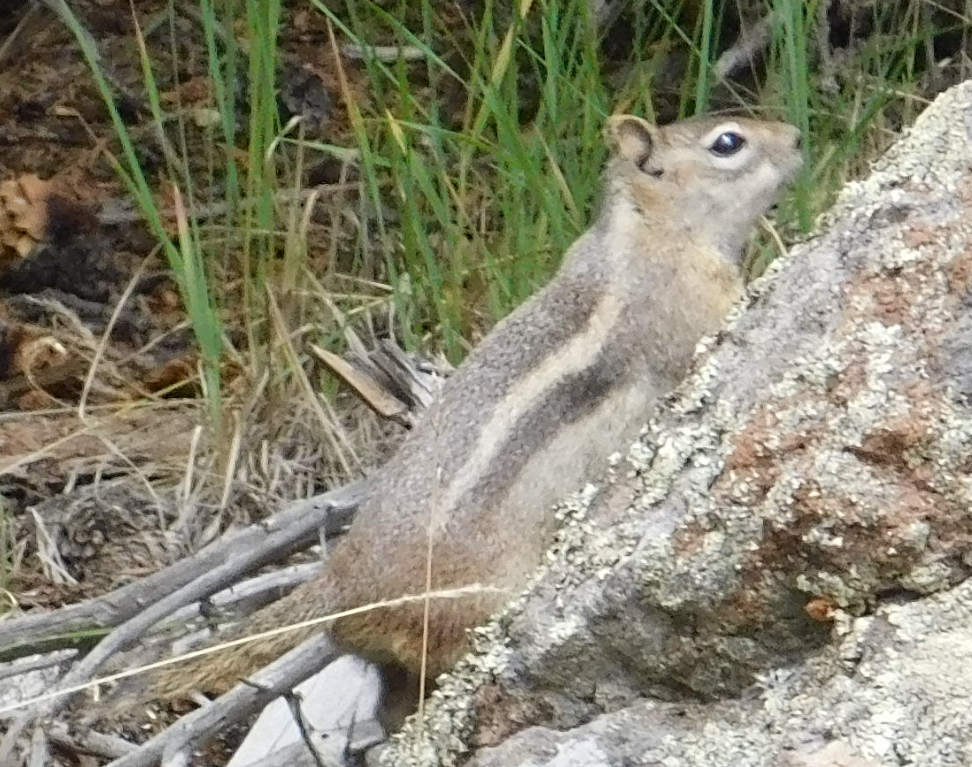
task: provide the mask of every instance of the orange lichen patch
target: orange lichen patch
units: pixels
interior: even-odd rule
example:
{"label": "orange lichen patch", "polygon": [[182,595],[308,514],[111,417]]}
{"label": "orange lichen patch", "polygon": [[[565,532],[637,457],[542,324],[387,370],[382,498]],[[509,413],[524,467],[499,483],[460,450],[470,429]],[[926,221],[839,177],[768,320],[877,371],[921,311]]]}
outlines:
{"label": "orange lichen patch", "polygon": [[[747,466],[751,485],[759,478],[774,480],[759,487],[765,493],[753,504],[753,514],[766,514],[758,541],[744,557],[737,586],[726,597],[719,609],[720,619],[740,625],[765,613],[767,601],[779,600],[779,586],[767,581],[768,572],[784,577],[798,591],[811,584],[817,590],[805,611],[818,622],[829,621],[833,604],[856,605],[876,584],[888,587],[907,581],[914,568],[961,554],[972,536],[972,518],[945,489],[948,484],[934,458],[925,454],[935,444],[947,400],[928,381],[913,379],[898,390],[912,406],[906,413],[876,418],[858,444],[845,444],[825,430],[810,435],[799,425],[788,424],[787,412],[774,406],[778,417],[754,417],[757,428],[744,428],[726,466],[737,472]],[[704,529],[693,519],[679,533],[680,551],[690,552],[687,543],[699,540]],[[713,487],[717,505],[727,489],[727,471]],[[787,510],[781,518],[766,505],[770,490],[782,487],[789,492],[773,494],[772,508]],[[772,452],[764,444],[769,433],[775,437]],[[853,479],[836,482],[828,471]]]}
{"label": "orange lichen patch", "polygon": [[[849,283],[835,339],[842,342],[839,368],[790,395],[765,398],[734,437],[721,475],[710,487],[717,508],[730,502],[747,504],[763,522],[762,530],[738,570],[738,583],[719,605],[719,618],[733,625],[759,620],[770,602],[779,602],[781,577],[795,593],[813,588],[806,613],[821,624],[832,619],[833,605],[865,606],[875,590],[903,584],[915,587],[910,575],[962,553],[972,535],[972,518],[946,490],[951,483],[932,454],[950,406],[948,396],[922,373],[937,353],[936,323],[927,321],[936,304],[927,300],[929,289],[942,290],[941,267],[916,261],[903,270],[872,270]],[[875,321],[898,327],[906,342],[886,342],[876,368],[873,348],[860,330]],[[706,526],[692,518],[676,533],[677,553],[689,556],[700,550]],[[972,281],[972,252],[953,262],[951,279],[964,291]],[[899,406],[883,414],[873,404],[875,380]],[[930,243],[933,233],[916,231],[909,243],[913,247]],[[841,438],[836,424],[853,423],[858,425]],[[893,355],[893,373],[886,372],[887,354]],[[832,413],[835,421],[820,421],[818,413]],[[906,413],[899,411],[901,402],[909,403]]]}
{"label": "orange lichen patch", "polygon": [[867,298],[863,306],[853,301],[846,303],[845,321],[853,322],[864,316],[872,320],[876,320],[888,325],[897,325],[904,324],[912,317],[917,303],[915,298],[920,292],[920,276],[914,272],[890,273],[883,271],[866,273],[850,283],[847,294]]}
{"label": "orange lichen patch", "polygon": [[873,464],[892,466],[905,471],[909,470],[906,456],[907,452],[918,448],[932,439],[928,422],[918,415],[913,415],[908,417],[897,418],[867,434],[858,446],[849,446],[847,449],[863,460]]}
{"label": "orange lichen patch", "polygon": [[902,241],[910,248],[918,248],[937,244],[939,241],[939,236],[934,232],[927,228],[919,226],[915,226],[905,230],[902,235]]}
{"label": "orange lichen patch", "polygon": [[856,397],[867,388],[867,369],[865,365],[859,364],[848,364],[840,372],[835,374],[829,382],[826,388],[827,401],[834,405],[845,405]]}
{"label": "orange lichen patch", "polygon": [[[758,574],[768,568],[792,574],[827,572],[838,573],[842,579],[861,577],[866,569],[878,580],[892,582],[896,577],[909,571],[916,561],[924,556],[930,531],[942,525],[952,526],[963,517],[961,510],[925,483],[915,482],[912,474],[871,468],[861,462],[860,476],[870,475],[875,492],[873,497],[867,497],[853,490],[810,481],[792,493],[791,519],[786,525],[767,526],[763,542],[754,553],[749,566]],[[961,522],[967,527],[971,520]]]}
{"label": "orange lichen patch", "polygon": [[726,498],[738,495],[738,490],[744,483],[748,502],[761,501],[778,481],[780,468],[783,461],[808,449],[822,434],[822,426],[809,424],[798,428],[782,426],[784,414],[798,406],[798,401],[788,397],[768,400],[760,405],[748,424],[735,435],[732,449],[726,459],[721,478],[712,486],[713,497]]}
{"label": "orange lichen patch", "polygon": [[919,465],[908,460],[908,453],[918,458],[921,451],[935,440],[942,413],[947,409],[946,397],[927,380],[918,379],[901,386],[898,392],[910,405],[906,413],[894,416],[876,426],[863,437],[858,445],[847,447],[861,458],[873,464],[893,466],[903,472],[910,473]]}
{"label": "orange lichen patch", "polygon": [[766,589],[763,580],[766,574],[747,569],[743,587],[733,592],[721,603],[718,613],[719,622],[724,625],[734,626],[747,630],[760,624],[766,613]]}
{"label": "orange lichen patch", "polygon": [[769,452],[766,446],[767,441],[771,436],[776,434],[779,423],[779,418],[774,408],[763,406],[755,414],[746,428],[740,435],[732,451],[725,461],[725,472],[738,472],[763,466],[767,463]]}
{"label": "orange lichen patch", "polygon": [[827,596],[818,596],[810,600],[805,606],[804,610],[811,619],[820,623],[831,623],[834,619],[837,607],[833,599]]}
{"label": "orange lichen patch", "polygon": [[765,409],[754,418],[751,426],[738,434],[732,450],[726,460],[723,473],[713,490],[717,495],[730,491],[724,485],[745,483],[758,500],[763,499],[779,478],[776,463],[772,452],[767,447],[767,440],[773,435],[776,424],[776,416],[770,409]]}

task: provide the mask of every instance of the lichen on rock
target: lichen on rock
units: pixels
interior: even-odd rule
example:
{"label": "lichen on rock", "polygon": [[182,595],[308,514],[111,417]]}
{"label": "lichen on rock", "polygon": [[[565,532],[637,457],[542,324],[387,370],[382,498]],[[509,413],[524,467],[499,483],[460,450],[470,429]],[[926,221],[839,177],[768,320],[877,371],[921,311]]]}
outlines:
{"label": "lichen on rock", "polygon": [[849,185],[809,238],[760,278],[673,399],[659,408],[638,444],[620,452],[595,492],[590,488],[565,503],[560,540],[531,588],[478,635],[477,650],[444,679],[421,721],[414,719],[384,754],[388,765],[455,765],[470,757],[473,765],[614,764],[627,753],[653,754],[639,762],[678,765],[881,765],[913,762],[932,767],[972,763],[967,736],[972,715],[970,595],[965,581],[972,563],[972,137],[972,82],[942,94],[864,180]]}

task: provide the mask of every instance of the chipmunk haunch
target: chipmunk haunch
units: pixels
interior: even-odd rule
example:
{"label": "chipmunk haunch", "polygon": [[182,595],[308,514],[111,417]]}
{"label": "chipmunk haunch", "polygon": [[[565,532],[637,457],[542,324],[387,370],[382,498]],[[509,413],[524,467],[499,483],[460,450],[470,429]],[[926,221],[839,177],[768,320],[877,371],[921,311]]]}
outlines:
{"label": "chipmunk haunch", "polygon": [[[551,282],[502,321],[470,354],[377,478],[373,491],[360,508],[348,533],[333,545],[325,573],[253,616],[236,634],[253,633],[284,624],[425,591],[431,541],[431,585],[434,591],[480,584],[497,590],[430,601],[427,642],[423,602],[381,608],[336,620],[328,629],[342,648],[380,664],[432,678],[449,668],[467,648],[466,630],[481,623],[520,591],[541,562],[553,531],[552,506],[599,469],[609,454],[636,435],[655,401],[683,378],[700,337],[716,330],[744,287],[739,263],[748,233],[802,164],[798,130],[789,125],[742,118],[698,118],[658,127],[631,115],[610,117],[604,133],[611,149],[600,210],[592,226],[573,244]],[[151,683],[152,693],[168,699],[191,691],[220,692],[306,638],[314,629],[283,634],[163,670]]]}

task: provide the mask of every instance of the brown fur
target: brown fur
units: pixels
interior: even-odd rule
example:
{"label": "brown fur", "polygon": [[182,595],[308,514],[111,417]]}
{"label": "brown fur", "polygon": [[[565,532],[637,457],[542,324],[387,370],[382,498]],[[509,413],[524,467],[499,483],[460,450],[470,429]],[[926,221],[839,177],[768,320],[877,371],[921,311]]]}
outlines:
{"label": "brown fur", "polygon": [[[602,464],[607,454],[636,433],[654,401],[683,377],[699,338],[717,329],[741,291],[740,251],[753,225],[800,165],[797,134],[791,126],[733,118],[690,120],[659,129],[629,115],[610,119],[606,133],[614,152],[606,171],[603,207],[594,225],[574,244],[553,281],[494,328],[449,381],[437,401],[381,473],[374,492],[362,505],[349,532],[332,549],[326,573],[255,615],[243,629],[248,633],[425,590],[430,525],[432,532],[432,588],[439,589],[482,583],[504,592],[431,601],[426,674],[431,678],[448,669],[467,648],[466,629],[481,623],[519,591],[541,561],[552,531],[550,507]],[[423,607],[422,602],[341,618],[329,626],[334,639],[348,651],[415,676],[422,669]],[[152,680],[151,692],[166,699],[181,696],[193,689],[218,693],[310,635],[311,628],[205,657],[201,661],[167,668]],[[699,142],[723,124],[746,137],[746,155],[725,162]]]}

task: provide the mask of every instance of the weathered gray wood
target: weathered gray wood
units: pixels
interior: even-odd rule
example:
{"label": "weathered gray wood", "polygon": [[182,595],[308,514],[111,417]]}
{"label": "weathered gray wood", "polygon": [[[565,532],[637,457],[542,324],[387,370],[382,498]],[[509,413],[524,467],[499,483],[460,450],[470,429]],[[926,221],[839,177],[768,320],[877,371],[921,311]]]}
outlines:
{"label": "weathered gray wood", "polygon": [[[380,690],[380,682],[375,669],[365,662],[346,655],[294,688],[300,698],[303,715],[313,730],[342,745],[346,743],[346,732],[353,723],[361,723],[373,718]],[[305,748],[286,701],[279,699],[265,708],[226,767],[244,767],[286,749],[300,753]],[[288,763],[278,756],[275,760],[282,765]],[[337,747],[330,750],[340,754],[341,748]]]}
{"label": "weathered gray wood", "polygon": [[[294,521],[286,511],[276,520],[290,522],[287,526],[271,523],[259,528],[263,534],[258,546],[247,550],[224,548],[222,563],[202,572],[192,581],[152,603],[112,631],[59,682],[59,689],[68,690],[91,680],[98,669],[115,654],[126,649],[140,639],[147,630],[185,605],[206,597],[234,583],[241,575],[278,558],[297,541],[312,536],[323,525],[331,509],[347,507],[357,503],[362,491],[361,485],[352,485],[329,494],[325,505],[317,511],[323,516],[307,513]],[[33,721],[57,715],[76,693],[66,693],[62,696],[36,704],[23,713],[11,726],[0,745],[0,763],[14,753],[16,741]]]}
{"label": "weathered gray wood", "polygon": [[327,634],[319,634],[283,656],[247,681],[211,703],[184,717],[178,722],[131,753],[110,763],[109,767],[153,767],[164,753],[174,753],[204,740],[211,735],[257,712],[285,691],[289,690],[325,665],[336,657],[333,645]]}
{"label": "weathered gray wood", "polygon": [[[310,561],[267,573],[235,583],[228,588],[212,595],[208,600],[209,606],[217,613],[230,612],[235,615],[248,614],[272,601],[279,591],[287,591],[311,579],[321,572],[325,566],[324,561]],[[202,603],[194,603],[183,608],[172,614],[168,620],[174,622],[185,622],[201,616]]]}
{"label": "weathered gray wood", "polygon": [[111,759],[118,758],[134,751],[136,746],[120,738],[90,731],[72,731],[64,722],[56,722],[48,728],[48,736],[53,743],[76,753],[83,753]]}

